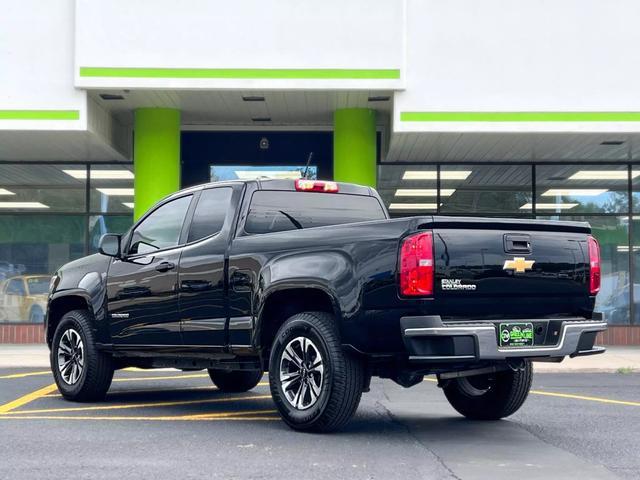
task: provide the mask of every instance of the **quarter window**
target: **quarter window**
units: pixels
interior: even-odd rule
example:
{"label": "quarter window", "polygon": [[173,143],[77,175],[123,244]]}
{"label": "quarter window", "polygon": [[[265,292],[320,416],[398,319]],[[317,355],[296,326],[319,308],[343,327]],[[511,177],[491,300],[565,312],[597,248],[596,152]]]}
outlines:
{"label": "quarter window", "polygon": [[192,221],[188,238],[188,242],[196,241],[215,234],[221,231],[224,224],[231,201],[233,189],[230,187],[223,187],[208,189],[202,191]]}
{"label": "quarter window", "polygon": [[133,232],[129,254],[149,253],[158,250],[174,247],[179,244],[180,236],[185,217],[191,201],[192,196],[190,195],[172,201],[163,205],[150,214],[146,219],[137,226]]}

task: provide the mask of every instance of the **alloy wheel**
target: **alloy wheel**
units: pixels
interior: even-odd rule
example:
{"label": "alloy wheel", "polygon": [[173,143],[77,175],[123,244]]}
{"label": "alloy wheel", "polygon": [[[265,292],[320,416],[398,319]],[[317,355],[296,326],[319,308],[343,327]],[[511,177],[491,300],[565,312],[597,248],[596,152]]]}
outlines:
{"label": "alloy wheel", "polygon": [[283,350],[280,361],[280,384],[285,397],[289,404],[299,410],[305,410],[313,406],[319,400],[324,377],[324,365],[322,355],[313,341],[306,337],[300,336],[290,341]]}
{"label": "alloy wheel", "polygon": [[76,383],[81,376],[84,369],[84,363],[85,359],[83,342],[81,336],[76,330],[69,328],[62,335],[59,342],[57,351],[58,369],[61,377],[65,383],[72,385]]}

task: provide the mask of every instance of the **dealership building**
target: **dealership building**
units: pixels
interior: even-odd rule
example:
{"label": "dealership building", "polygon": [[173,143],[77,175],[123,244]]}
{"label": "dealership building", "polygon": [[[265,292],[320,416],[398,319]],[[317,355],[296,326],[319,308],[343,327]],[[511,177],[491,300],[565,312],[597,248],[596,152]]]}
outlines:
{"label": "dealership building", "polygon": [[181,188],[220,179],[299,176],[307,165],[313,177],[376,186],[392,216],[443,214],[589,221],[601,245],[603,276],[597,306],[611,325],[602,342],[610,344],[640,344],[640,249],[640,30],[638,1],[570,0],[513,2],[504,0],[326,0],[317,3],[291,0],[240,0],[232,2],[149,0],[24,0],[7,4],[0,19],[0,343],[41,341],[43,312],[50,275],[62,264],[96,251],[100,236],[107,232],[123,232],[157,200]]}

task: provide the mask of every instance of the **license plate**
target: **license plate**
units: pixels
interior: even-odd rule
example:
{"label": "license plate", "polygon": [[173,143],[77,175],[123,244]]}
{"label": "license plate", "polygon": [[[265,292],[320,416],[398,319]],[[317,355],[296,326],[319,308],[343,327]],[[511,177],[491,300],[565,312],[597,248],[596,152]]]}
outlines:
{"label": "license plate", "polygon": [[499,343],[501,347],[524,347],[533,346],[534,342],[533,324],[529,322],[517,322],[512,323],[499,323]]}

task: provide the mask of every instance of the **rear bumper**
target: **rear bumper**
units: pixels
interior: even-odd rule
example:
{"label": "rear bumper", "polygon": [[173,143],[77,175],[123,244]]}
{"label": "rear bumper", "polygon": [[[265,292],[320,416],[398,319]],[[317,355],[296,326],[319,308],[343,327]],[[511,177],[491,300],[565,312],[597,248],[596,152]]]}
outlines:
{"label": "rear bumper", "polygon": [[[459,322],[447,324],[443,323],[439,316],[420,316],[416,317],[404,317],[400,320],[402,337],[408,352],[410,361],[447,362],[466,362],[488,360],[505,360],[509,358],[549,358],[597,354],[606,351],[603,347],[593,346],[598,332],[606,330],[607,326],[601,319],[591,320],[576,318],[562,319],[555,344],[536,345],[529,347],[517,347],[501,348],[498,343],[497,326],[492,322]],[[513,320],[513,321],[548,322],[548,319]]]}

